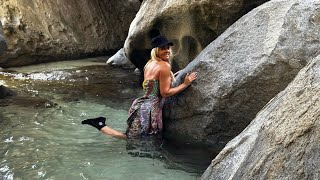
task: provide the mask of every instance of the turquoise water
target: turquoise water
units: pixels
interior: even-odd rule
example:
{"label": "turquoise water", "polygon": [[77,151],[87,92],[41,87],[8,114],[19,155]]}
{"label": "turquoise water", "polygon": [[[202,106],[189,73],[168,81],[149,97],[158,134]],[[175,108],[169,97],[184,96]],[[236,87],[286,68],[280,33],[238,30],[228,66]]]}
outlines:
{"label": "turquoise water", "polygon": [[[18,96],[1,101],[0,114],[0,179],[95,179],[126,179],[139,180],[143,179],[194,180],[200,177],[199,169],[193,169],[189,166],[172,161],[161,156],[148,157],[131,155],[126,148],[126,141],[114,139],[101,134],[98,130],[86,125],[80,124],[83,119],[100,116],[106,116],[108,125],[120,131],[124,131],[126,127],[127,110],[131,103],[133,97],[141,92],[139,81],[131,82],[128,77],[134,77],[134,74],[123,70],[113,70],[103,64],[96,64],[90,60],[90,65],[78,67],[63,71],[60,67],[48,70],[52,64],[43,69],[38,66],[16,69],[12,69],[18,72],[3,73],[0,77],[0,82],[10,87],[15,87]],[[111,77],[112,81],[107,81],[106,77]],[[87,73],[78,73],[83,71]]]}

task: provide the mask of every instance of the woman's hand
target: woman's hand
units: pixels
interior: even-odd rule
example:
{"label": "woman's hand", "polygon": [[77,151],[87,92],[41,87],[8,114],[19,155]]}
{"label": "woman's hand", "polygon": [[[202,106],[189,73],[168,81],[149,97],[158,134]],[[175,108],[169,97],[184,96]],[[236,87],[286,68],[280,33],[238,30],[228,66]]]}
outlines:
{"label": "woman's hand", "polygon": [[191,72],[193,73],[189,73],[185,76],[184,83],[185,84],[188,86],[195,80],[197,79],[197,72]]}

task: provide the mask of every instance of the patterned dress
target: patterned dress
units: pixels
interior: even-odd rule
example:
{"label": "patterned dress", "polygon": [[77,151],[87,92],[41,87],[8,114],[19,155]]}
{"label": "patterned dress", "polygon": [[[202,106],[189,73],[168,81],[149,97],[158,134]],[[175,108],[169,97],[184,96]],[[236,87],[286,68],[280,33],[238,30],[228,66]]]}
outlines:
{"label": "patterned dress", "polygon": [[129,117],[127,121],[128,126],[125,134],[126,134],[128,138],[139,137],[146,135],[158,134],[162,132],[163,125],[162,122],[162,110],[164,102],[164,98],[161,97],[160,93],[159,84],[159,80],[148,80],[143,82],[143,87],[144,93],[143,97],[135,99],[129,111]]}

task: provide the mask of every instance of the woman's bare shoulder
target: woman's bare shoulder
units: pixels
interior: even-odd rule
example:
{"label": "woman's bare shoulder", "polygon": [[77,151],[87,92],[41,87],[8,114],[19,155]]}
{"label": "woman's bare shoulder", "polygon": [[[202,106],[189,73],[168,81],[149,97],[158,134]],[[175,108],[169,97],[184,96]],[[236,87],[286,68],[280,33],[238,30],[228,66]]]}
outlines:
{"label": "woman's bare shoulder", "polygon": [[160,61],[159,64],[160,68],[163,69],[169,69],[170,70],[171,68],[170,64],[164,61]]}

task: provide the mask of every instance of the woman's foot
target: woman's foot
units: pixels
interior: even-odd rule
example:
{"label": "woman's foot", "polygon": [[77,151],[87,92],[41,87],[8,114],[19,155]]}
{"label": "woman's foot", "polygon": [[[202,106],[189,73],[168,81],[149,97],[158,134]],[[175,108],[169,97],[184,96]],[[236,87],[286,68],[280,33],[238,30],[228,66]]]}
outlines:
{"label": "woman's foot", "polygon": [[96,128],[100,131],[101,129],[102,128],[106,126],[106,123],[105,125],[106,118],[104,117],[97,117],[99,118],[87,119],[82,121],[82,124],[87,124],[92,126]]}

